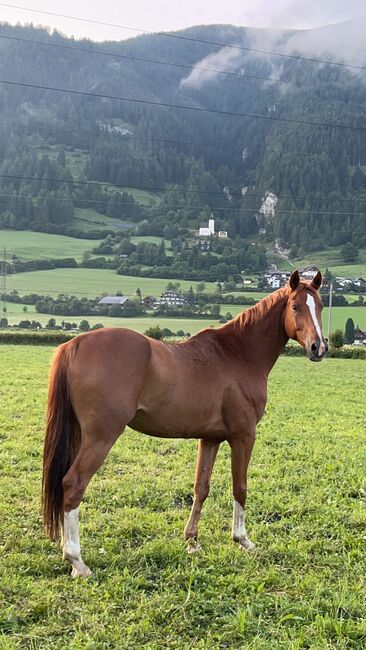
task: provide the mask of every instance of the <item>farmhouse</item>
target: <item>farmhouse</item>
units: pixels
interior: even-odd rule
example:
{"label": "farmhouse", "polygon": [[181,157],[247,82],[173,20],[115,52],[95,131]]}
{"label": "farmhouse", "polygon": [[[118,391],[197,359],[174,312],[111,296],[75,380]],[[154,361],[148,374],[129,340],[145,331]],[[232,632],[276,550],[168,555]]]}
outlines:
{"label": "farmhouse", "polygon": [[155,297],[151,296],[147,296],[143,298],[142,302],[145,307],[149,309],[149,308],[153,308],[155,304],[157,299]]}
{"label": "farmhouse", "polygon": [[156,309],[162,305],[167,305],[171,307],[178,307],[187,304],[187,302],[184,297],[181,293],[173,290],[162,293],[160,298],[156,300],[154,308]]}
{"label": "farmhouse", "polygon": [[357,278],[343,277],[337,276],[336,279],[337,284],[342,288],[349,287],[352,285],[354,285],[358,287],[365,287],[366,289],[366,281],[362,278]]}
{"label": "farmhouse", "polygon": [[303,279],[308,280],[312,280],[313,278],[319,270],[315,265],[308,265],[301,269],[299,269],[300,278]]}
{"label": "farmhouse", "polygon": [[264,274],[264,278],[269,286],[273,289],[279,288],[285,285],[288,281],[292,273],[288,271],[283,271],[277,270],[279,271],[274,271],[268,272]]}
{"label": "farmhouse", "polygon": [[354,344],[357,345],[366,345],[366,332],[362,331],[359,327],[358,324],[355,328],[354,333]]}
{"label": "farmhouse", "polygon": [[104,296],[98,303],[98,305],[118,305],[122,306],[125,305],[128,300],[129,299],[125,296],[111,296],[107,295],[109,296]]}

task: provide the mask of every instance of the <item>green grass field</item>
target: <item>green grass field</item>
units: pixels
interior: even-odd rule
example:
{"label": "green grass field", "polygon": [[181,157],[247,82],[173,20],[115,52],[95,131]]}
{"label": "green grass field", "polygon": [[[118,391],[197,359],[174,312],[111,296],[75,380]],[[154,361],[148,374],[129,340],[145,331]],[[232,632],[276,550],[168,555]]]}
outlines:
{"label": "green grass field", "polygon": [[0,250],[6,247],[7,254],[10,258],[14,254],[23,260],[34,259],[44,259],[68,257],[74,257],[77,261],[81,260],[84,251],[90,251],[99,242],[88,239],[79,239],[58,235],[28,231],[0,230]]}
{"label": "green grass field", "polygon": [[82,508],[81,536],[85,559],[95,571],[87,581],[71,581],[68,565],[62,563],[59,545],[48,541],[43,534],[40,513],[41,459],[48,366],[53,349],[23,346],[1,346],[2,381],[0,387],[0,469],[1,562],[0,567],[0,647],[5,650],[20,648],[43,650],[123,648],[184,650],[188,649],[315,650],[359,650],[366,645],[366,611],[364,595],[365,557],[365,477],[366,449],[364,442],[365,362],[327,359],[317,366],[304,359],[281,358],[271,376],[267,412],[260,426],[250,469],[247,525],[258,550],[252,555],[240,552],[230,540],[231,504],[229,447],[223,443],[213,475],[212,489],[201,520],[201,554],[186,556],[181,534],[189,512],[188,503],[192,490],[197,442],[148,438],[128,430],[112,450],[105,464],[92,481]]}
{"label": "green grass field", "polygon": [[358,262],[351,264],[343,263],[339,247],[324,251],[318,251],[310,254],[298,261],[294,262],[295,267],[301,267],[310,264],[316,264],[324,271],[327,266],[334,276],[338,276],[365,277],[366,273],[366,250],[361,248]]}
{"label": "green grass field", "polygon": [[75,217],[72,223],[72,225],[78,229],[86,232],[90,230],[101,230],[110,229],[117,232],[123,231],[123,228],[131,224],[129,222],[114,218],[98,213],[92,208],[75,208]]}
{"label": "green grass field", "polygon": [[[170,279],[153,279],[118,275],[114,270],[77,268],[78,269],[60,269],[49,271],[36,271],[8,276],[7,285],[9,290],[16,290],[21,294],[33,292],[55,295],[61,293],[78,294],[91,297],[105,293],[115,294],[116,290],[131,297],[139,286],[143,296],[150,295],[158,296],[163,291]],[[188,290],[191,286],[196,287],[197,282],[180,280],[181,290]],[[206,291],[215,291],[216,283],[206,283]]]}
{"label": "green grass field", "polygon": [[[193,334],[206,327],[212,326],[216,327],[220,325],[217,318],[205,319],[173,318],[165,318],[146,315],[142,317],[116,318],[100,316],[55,317],[58,324],[65,320],[78,323],[86,318],[91,325],[102,322],[104,326],[113,327],[126,327],[141,332],[154,325],[168,328],[172,331],[182,330]],[[339,328],[344,330],[347,318],[351,317],[362,329],[366,329],[366,307],[337,307],[333,309],[332,324],[332,330]],[[10,324],[15,324],[24,319],[36,320],[43,324],[47,323],[51,315],[37,313],[33,305],[27,306],[27,312],[23,312],[23,304],[8,303],[7,317]],[[224,304],[221,306],[221,314],[231,313],[233,317],[248,307]],[[323,312],[323,331],[327,335],[328,319],[328,311],[326,307]]]}

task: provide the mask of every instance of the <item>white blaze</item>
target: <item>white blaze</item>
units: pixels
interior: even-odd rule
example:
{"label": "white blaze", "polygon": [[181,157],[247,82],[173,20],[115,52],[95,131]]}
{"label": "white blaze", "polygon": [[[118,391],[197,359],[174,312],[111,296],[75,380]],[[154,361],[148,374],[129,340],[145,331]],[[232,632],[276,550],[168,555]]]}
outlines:
{"label": "white blaze", "polygon": [[315,301],[313,297],[309,294],[307,294],[306,304],[309,308],[310,313],[319,339],[321,342],[318,352],[318,357],[323,353],[325,349],[324,342],[321,329],[316,313]]}

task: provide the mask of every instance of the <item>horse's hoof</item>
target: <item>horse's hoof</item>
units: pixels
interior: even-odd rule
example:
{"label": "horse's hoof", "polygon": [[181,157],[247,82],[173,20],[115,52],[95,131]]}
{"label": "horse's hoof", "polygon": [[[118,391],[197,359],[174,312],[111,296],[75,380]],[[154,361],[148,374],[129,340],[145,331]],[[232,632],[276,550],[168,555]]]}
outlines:
{"label": "horse's hoof", "polygon": [[73,566],[72,570],[71,575],[72,578],[76,578],[80,577],[82,578],[86,578],[92,575],[91,571],[87,565],[83,564],[82,566],[77,567]]}
{"label": "horse's hoof", "polygon": [[201,547],[197,540],[193,539],[189,540],[188,540],[186,548],[188,554],[193,554],[199,552],[201,549]]}
{"label": "horse's hoof", "polygon": [[240,550],[252,552],[256,550],[256,545],[247,537],[240,539],[238,543],[239,547]]}

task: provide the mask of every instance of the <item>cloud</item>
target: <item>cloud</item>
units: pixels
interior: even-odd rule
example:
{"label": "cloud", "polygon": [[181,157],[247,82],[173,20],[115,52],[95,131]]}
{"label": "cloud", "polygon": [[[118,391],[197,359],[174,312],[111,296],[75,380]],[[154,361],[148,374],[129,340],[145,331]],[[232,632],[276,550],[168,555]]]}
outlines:
{"label": "cloud", "polygon": [[305,28],[305,29],[337,23],[343,21],[351,20],[366,13],[365,0],[350,0],[347,2],[344,0],[313,0],[278,0],[255,0],[246,4],[245,12],[247,20],[247,24],[255,26],[265,26],[277,28]]}
{"label": "cloud", "polygon": [[200,60],[189,75],[181,81],[181,87],[188,86],[192,88],[197,88],[206,83],[213,80],[220,75],[220,72],[235,71],[243,56],[243,52],[230,48],[222,48],[217,52],[209,55]]}

